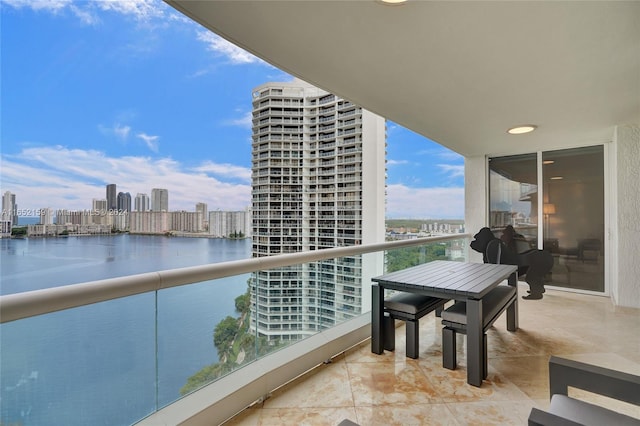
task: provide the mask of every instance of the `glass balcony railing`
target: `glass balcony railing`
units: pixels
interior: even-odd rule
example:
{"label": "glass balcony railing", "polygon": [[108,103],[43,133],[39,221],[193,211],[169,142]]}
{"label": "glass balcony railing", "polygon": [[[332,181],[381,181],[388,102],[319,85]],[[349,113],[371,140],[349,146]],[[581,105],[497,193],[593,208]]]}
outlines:
{"label": "glass balcony railing", "polygon": [[[224,377],[229,377],[277,350],[284,357],[289,346],[369,312],[371,277],[437,259],[463,260],[467,258],[468,235],[458,235],[328,249],[170,270],[15,294],[0,297],[2,356],[0,360],[2,388],[0,424],[43,425],[51,424],[82,425],[92,424],[125,425],[133,424],[167,406]],[[330,283],[321,272],[335,267],[338,272],[331,274]]]}

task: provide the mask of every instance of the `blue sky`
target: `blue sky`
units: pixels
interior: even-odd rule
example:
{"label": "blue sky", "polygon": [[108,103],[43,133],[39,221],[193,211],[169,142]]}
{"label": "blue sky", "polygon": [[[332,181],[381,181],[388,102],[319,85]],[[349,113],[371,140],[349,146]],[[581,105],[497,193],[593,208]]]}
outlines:
{"label": "blue sky", "polygon": [[[150,194],[153,187],[169,188],[169,208],[193,211],[197,202],[206,202],[210,210],[238,210],[250,206],[251,128],[250,120],[252,88],[270,81],[290,81],[292,77],[225,41],[178,13],[160,0],[119,1],[1,0],[1,152],[0,191],[16,193],[19,209],[55,208],[90,209],[92,198],[105,198],[105,184],[116,183],[118,191]],[[463,158],[462,157],[394,123],[388,122],[388,183],[387,218],[464,218]]]}

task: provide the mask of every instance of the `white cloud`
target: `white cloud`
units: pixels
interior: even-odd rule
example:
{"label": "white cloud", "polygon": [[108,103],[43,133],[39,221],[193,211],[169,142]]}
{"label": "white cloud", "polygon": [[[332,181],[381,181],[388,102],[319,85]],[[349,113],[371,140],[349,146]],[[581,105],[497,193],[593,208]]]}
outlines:
{"label": "white cloud", "polygon": [[401,184],[395,184],[387,186],[387,205],[386,218],[452,219],[464,219],[464,187],[444,188],[411,188]]}
{"label": "white cloud", "polygon": [[387,161],[387,165],[392,166],[398,165],[409,164],[409,161],[407,160],[398,160],[388,159]]}
{"label": "white cloud", "polygon": [[131,17],[137,21],[148,23],[156,19],[160,19],[165,17],[165,10],[169,11],[171,15],[174,15],[173,10],[161,1],[155,0],[88,0],[84,1],[64,0],[3,0],[3,6],[7,5],[17,9],[28,8],[37,12],[46,12],[58,15],[68,10],[74,15],[83,23],[87,25],[95,25],[100,22],[99,12],[110,12],[117,13],[121,15]]}
{"label": "white cloud", "polygon": [[70,5],[69,8],[72,12],[83,24],[91,26],[95,25],[100,22],[99,17],[92,11],[86,9],[82,9],[74,5]]}
{"label": "white cloud", "polygon": [[437,167],[441,169],[443,171],[451,178],[464,177],[464,165],[442,164],[438,164]]}
{"label": "white cloud", "polygon": [[[169,188],[169,206],[171,210],[182,210],[193,211],[197,202],[206,202],[210,209],[233,210],[242,210],[251,204],[251,188],[249,184],[240,184],[233,182],[240,172],[229,165],[219,170],[218,176],[214,177],[188,169],[178,162],[169,158],[131,157],[109,157],[102,152],[94,150],[70,149],[60,146],[23,149],[18,155],[2,154],[0,162],[2,171],[2,189],[16,194],[17,202],[21,209],[36,209],[46,207],[57,209],[90,209],[92,198],[105,198],[105,184],[116,183],[118,192],[143,193],[150,194],[152,187]],[[202,166],[209,169],[212,165],[208,163]]]}
{"label": "white cloud", "polygon": [[45,11],[53,13],[57,13],[72,5],[72,0],[3,0],[3,5],[8,5],[13,7],[17,9],[25,8],[29,8],[36,11]]}
{"label": "white cloud", "polygon": [[432,148],[421,150],[415,153],[417,155],[430,156],[437,157],[443,160],[448,161],[454,162],[455,161],[462,162],[464,157],[457,153],[441,146],[434,142],[434,148]]}
{"label": "white cloud", "polygon": [[131,16],[140,21],[148,21],[154,18],[159,18],[165,16],[161,6],[163,3],[156,0],[129,0],[125,1],[119,0],[100,0],[94,3],[103,11],[112,11],[124,15]]}
{"label": "white cloud", "polygon": [[123,140],[126,140],[131,130],[130,126],[122,126],[118,124],[116,124],[113,129],[114,134],[119,138]]}
{"label": "white cloud", "polygon": [[130,126],[117,123],[110,127],[105,126],[101,124],[98,125],[98,129],[102,134],[110,137],[113,136],[122,141],[126,142],[131,131],[132,130]]}
{"label": "white cloud", "polygon": [[[198,40],[205,43],[207,49],[228,60],[232,64],[269,64],[241,48],[229,42],[208,30],[204,30],[190,19],[181,14],[161,0],[87,0],[83,1],[73,0],[2,0],[3,6],[7,5],[16,9],[30,9],[37,12],[44,12],[61,16],[71,14],[85,25],[94,26],[99,24],[102,16],[108,13],[120,15],[132,19],[138,24],[150,28],[167,27],[174,23],[201,28],[195,32]],[[126,46],[127,50],[134,53],[154,49],[153,39],[147,38],[136,44],[130,44]],[[212,69],[207,68],[198,70],[191,74],[191,77],[197,77],[208,74]]]}
{"label": "white cloud", "polygon": [[144,141],[148,148],[154,152],[158,153],[158,144],[157,142],[159,138],[159,136],[154,136],[148,135],[144,133],[140,133],[136,135],[136,136]]}
{"label": "white cloud", "polygon": [[214,52],[229,59],[231,63],[236,64],[264,63],[264,61],[213,33],[207,30],[203,30],[197,32],[197,39],[207,44],[209,50]]}
{"label": "white cloud", "polygon": [[228,120],[226,124],[234,126],[238,126],[246,128],[251,128],[253,124],[253,117],[252,112],[247,112],[241,117],[236,119]]}
{"label": "white cloud", "polygon": [[[143,193],[149,194],[155,186],[169,189],[170,209],[193,211],[197,202],[206,202],[210,209],[233,210],[244,210],[251,202],[250,169],[230,164],[218,164],[208,161],[194,167],[189,168],[170,158],[132,157],[110,157],[101,151],[65,148],[60,145],[34,148],[26,148],[16,155],[3,154],[1,158],[2,188],[16,194],[18,204],[21,209],[36,209],[46,207],[57,209],[91,209],[91,199],[105,197],[105,184],[116,183],[118,192]],[[454,218],[459,219],[464,217],[464,188],[411,188],[401,184],[394,184],[387,187],[388,196],[386,216],[390,218]]]}
{"label": "white cloud", "polygon": [[232,178],[238,178],[244,181],[251,182],[251,170],[248,168],[234,165],[226,163],[222,164],[214,163],[210,161],[206,161],[202,165],[195,168],[193,170],[198,172],[220,176],[224,176]]}

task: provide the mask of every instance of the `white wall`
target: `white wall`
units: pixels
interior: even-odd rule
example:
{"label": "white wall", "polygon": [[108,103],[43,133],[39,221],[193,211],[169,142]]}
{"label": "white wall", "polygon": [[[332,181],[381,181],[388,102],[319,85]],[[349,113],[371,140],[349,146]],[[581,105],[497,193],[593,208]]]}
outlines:
{"label": "white wall", "polygon": [[640,245],[640,126],[621,126],[616,129],[615,140],[615,179],[616,184],[614,201],[616,206],[617,214],[614,218],[615,223],[613,237],[614,253],[618,255],[613,260],[612,265],[613,271],[612,276],[616,278],[616,282],[612,286],[612,296],[617,305],[640,308]]}

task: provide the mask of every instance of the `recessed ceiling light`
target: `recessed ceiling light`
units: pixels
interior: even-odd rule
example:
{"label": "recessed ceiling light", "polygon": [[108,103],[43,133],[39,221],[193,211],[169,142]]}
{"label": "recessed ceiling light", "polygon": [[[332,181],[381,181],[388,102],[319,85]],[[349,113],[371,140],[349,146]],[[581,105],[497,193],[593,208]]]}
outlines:
{"label": "recessed ceiling light", "polygon": [[528,124],[526,125],[519,125],[515,127],[513,127],[507,130],[507,133],[512,134],[523,134],[528,133],[534,131],[537,127],[536,125],[532,125]]}
{"label": "recessed ceiling light", "polygon": [[552,160],[544,160],[543,163],[545,165],[553,164],[556,161]]}
{"label": "recessed ceiling light", "polygon": [[561,176],[553,176],[555,177],[550,177],[550,180],[561,180],[564,178]]}
{"label": "recessed ceiling light", "polygon": [[399,5],[407,2],[409,0],[376,0],[379,2],[388,5]]}

